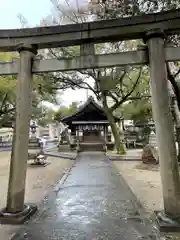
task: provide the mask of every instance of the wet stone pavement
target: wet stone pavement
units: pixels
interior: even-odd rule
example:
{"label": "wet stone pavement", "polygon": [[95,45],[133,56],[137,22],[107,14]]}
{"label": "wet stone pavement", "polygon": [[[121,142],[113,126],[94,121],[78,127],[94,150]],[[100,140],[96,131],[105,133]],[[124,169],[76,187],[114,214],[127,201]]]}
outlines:
{"label": "wet stone pavement", "polygon": [[97,153],[82,153],[79,156],[74,166],[63,184],[59,185],[42,204],[36,217],[23,226],[21,230],[11,239],[16,240],[21,240],[25,239],[34,240],[53,240],[55,239],[62,240],[117,240],[156,239],[151,224],[145,224],[144,216],[138,214],[138,206],[132,193],[113,167],[110,162],[108,162],[103,154]]}

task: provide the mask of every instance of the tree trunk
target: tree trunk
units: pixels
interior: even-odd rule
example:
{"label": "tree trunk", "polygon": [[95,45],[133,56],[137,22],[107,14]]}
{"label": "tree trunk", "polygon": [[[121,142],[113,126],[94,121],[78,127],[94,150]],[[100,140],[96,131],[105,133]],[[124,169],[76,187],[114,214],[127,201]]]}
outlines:
{"label": "tree trunk", "polygon": [[124,154],[126,153],[123,142],[121,140],[120,136],[120,132],[116,124],[113,114],[110,109],[109,110],[107,103],[106,96],[107,95],[103,94],[103,106],[106,112],[107,116],[109,122],[111,127],[112,133],[114,137],[116,149],[118,154]]}
{"label": "tree trunk", "polygon": [[178,158],[178,162],[180,162],[180,127],[176,127],[176,136],[177,142],[178,146],[177,144],[178,150],[177,149]]}
{"label": "tree trunk", "polygon": [[127,153],[125,151],[124,145],[121,139],[121,134],[117,126],[113,116],[111,112],[108,110],[107,116],[110,123],[111,129],[114,137],[116,148],[118,154],[123,154]]}
{"label": "tree trunk", "polygon": [[176,139],[178,146],[178,150],[176,146],[176,150],[177,149],[178,160],[180,163],[180,114],[179,109],[177,103],[177,101],[173,95],[171,98],[171,110],[173,118],[173,119],[175,126],[176,135]]}
{"label": "tree trunk", "polygon": [[125,141],[125,133],[124,120],[121,120],[118,125],[119,128],[120,138],[122,142],[124,149],[125,153],[126,151],[126,145],[124,139]]}
{"label": "tree trunk", "polygon": [[180,114],[179,109],[177,104],[177,100],[176,99],[174,104],[175,120],[175,124],[176,136],[176,140],[178,144],[178,151],[177,149],[178,160],[180,163]]}
{"label": "tree trunk", "polygon": [[180,112],[180,90],[175,78],[176,77],[171,74],[169,63],[168,65],[168,63],[166,64],[167,68],[167,73],[168,79],[170,82],[172,86],[174,94],[175,94],[177,101],[177,105]]}
{"label": "tree trunk", "polygon": [[[175,122],[176,139],[178,146],[177,154],[178,156],[178,160],[180,163],[180,90],[175,78],[177,78],[171,74],[170,67],[168,63],[167,65],[167,72],[168,78],[170,82],[172,87],[170,87],[171,90],[172,88],[174,93],[176,97],[177,98],[171,96],[171,110],[173,118],[174,124]],[[177,146],[176,147],[177,149]]]}

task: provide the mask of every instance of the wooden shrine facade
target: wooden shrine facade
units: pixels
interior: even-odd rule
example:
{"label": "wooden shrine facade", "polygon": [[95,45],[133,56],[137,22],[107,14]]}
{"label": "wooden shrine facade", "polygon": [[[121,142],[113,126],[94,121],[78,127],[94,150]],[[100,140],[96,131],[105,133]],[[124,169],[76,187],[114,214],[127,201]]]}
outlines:
{"label": "wooden shrine facade", "polygon": [[[82,142],[106,142],[107,134],[108,121],[86,121],[82,122],[73,122],[73,123],[76,127],[75,126],[76,131],[76,135],[77,141]],[[81,136],[80,134],[81,132]]]}

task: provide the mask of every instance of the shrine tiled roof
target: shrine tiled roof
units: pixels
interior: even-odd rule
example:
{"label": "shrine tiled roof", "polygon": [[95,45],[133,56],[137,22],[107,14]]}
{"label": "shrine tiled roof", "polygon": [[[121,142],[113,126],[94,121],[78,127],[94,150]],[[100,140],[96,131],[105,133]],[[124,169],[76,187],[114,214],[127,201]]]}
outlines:
{"label": "shrine tiled roof", "polygon": [[[96,111],[96,118],[98,118],[98,120],[107,120],[107,116],[105,110],[95,101],[93,97],[89,97],[87,101],[78,108],[76,112],[71,115],[63,117],[61,120],[61,121],[65,123],[70,122],[76,120],[74,119],[81,121],[83,115],[87,114],[88,111],[89,113],[89,117],[92,118],[87,120],[96,120],[94,119],[93,119],[93,115]],[[117,121],[119,119],[115,117]],[[91,113],[92,110],[92,115]]]}

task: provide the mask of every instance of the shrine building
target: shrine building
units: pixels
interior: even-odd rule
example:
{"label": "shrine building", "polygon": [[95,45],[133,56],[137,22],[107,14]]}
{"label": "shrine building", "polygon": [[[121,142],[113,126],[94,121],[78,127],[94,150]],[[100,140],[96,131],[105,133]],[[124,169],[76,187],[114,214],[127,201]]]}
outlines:
{"label": "shrine building", "polygon": [[[112,146],[111,137],[111,132],[108,132],[108,126],[110,125],[105,111],[100,105],[96,103],[94,99],[91,96],[83,105],[79,107],[77,111],[73,114],[72,115],[63,117],[61,120],[64,124],[68,125],[68,126],[71,131],[71,136],[73,140],[73,144],[77,146],[79,146],[79,151],[104,151],[106,150],[106,146],[111,144]],[[116,122],[120,120],[116,118],[115,118]]]}

